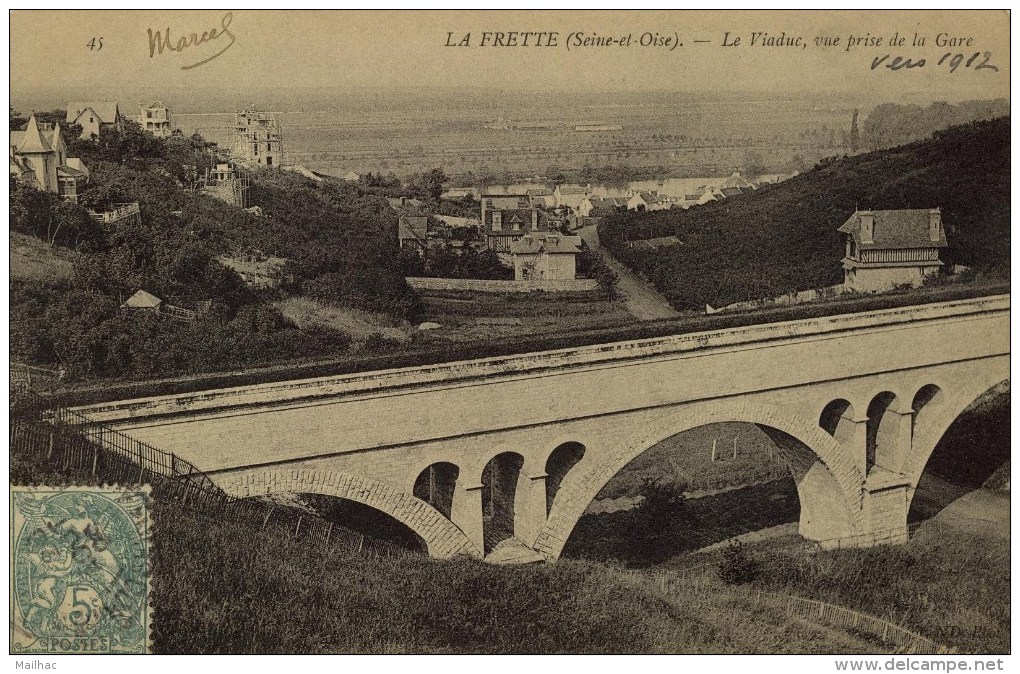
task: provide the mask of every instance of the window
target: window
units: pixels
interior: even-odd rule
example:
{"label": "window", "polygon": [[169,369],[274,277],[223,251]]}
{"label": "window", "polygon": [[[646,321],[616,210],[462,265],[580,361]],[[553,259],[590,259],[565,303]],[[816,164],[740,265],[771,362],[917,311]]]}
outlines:
{"label": "window", "polygon": [[271,156],[267,156],[266,159],[266,165],[268,166],[272,166],[273,162],[273,158]]}
{"label": "window", "polygon": [[151,110],[147,110],[146,113],[146,117],[147,119],[151,119],[153,116],[153,111]]}

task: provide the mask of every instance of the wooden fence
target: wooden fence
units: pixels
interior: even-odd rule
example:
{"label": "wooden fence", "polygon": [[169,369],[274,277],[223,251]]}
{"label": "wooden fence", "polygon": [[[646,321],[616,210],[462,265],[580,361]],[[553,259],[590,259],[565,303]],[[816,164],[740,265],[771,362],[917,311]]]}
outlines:
{"label": "wooden fence", "polygon": [[10,378],[10,387],[12,391],[21,392],[26,392],[34,390],[45,390],[53,388],[59,382],[60,374],[58,370],[46,368],[19,363],[11,362],[9,366]]}
{"label": "wooden fence", "polygon": [[331,551],[352,554],[367,550],[386,556],[402,556],[415,553],[409,549],[339,526],[312,512],[284,506],[261,499],[243,499],[230,496],[191,463],[173,454],[139,441],[109,427],[90,422],[84,415],[61,407],[48,409],[44,400],[32,394],[28,401],[12,408],[10,431],[10,452],[32,456],[68,475],[86,477],[110,484],[151,484],[155,495],[205,516],[219,520],[227,519],[265,529],[269,526],[286,531],[288,536],[313,545],[328,546]]}
{"label": "wooden fence", "polygon": [[668,596],[681,596],[685,602],[718,605],[721,599],[729,598],[750,603],[753,608],[770,608],[804,620],[821,622],[833,627],[866,634],[879,640],[896,653],[909,654],[947,654],[956,653],[957,649],[948,647],[889,621],[852,609],[817,600],[791,595],[763,591],[752,586],[723,586],[710,584],[702,571],[700,578],[680,572],[662,571],[647,576],[632,571],[632,577],[641,578],[640,582],[650,583],[659,591]]}

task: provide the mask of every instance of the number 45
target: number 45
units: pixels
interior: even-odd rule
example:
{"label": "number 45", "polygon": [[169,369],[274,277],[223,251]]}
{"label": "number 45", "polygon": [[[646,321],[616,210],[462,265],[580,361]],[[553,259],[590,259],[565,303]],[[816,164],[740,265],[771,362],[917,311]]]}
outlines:
{"label": "number 45", "polygon": [[103,43],[103,37],[94,37],[85,45],[92,51],[97,51],[102,49]]}

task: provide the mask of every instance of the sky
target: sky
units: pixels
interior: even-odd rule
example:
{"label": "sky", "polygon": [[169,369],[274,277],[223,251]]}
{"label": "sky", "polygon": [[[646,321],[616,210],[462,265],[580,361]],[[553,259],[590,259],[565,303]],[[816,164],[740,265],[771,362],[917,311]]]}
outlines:
{"label": "sky", "polygon": [[[656,89],[682,92],[859,93],[894,101],[907,93],[948,101],[1009,96],[1009,19],[1003,11],[830,12],[704,11],[557,12],[405,11],[234,11],[14,11],[11,15],[11,86],[14,97],[32,88],[82,86],[107,90],[123,87],[212,87],[234,89],[305,87],[440,87],[463,86],[510,90],[638,91]],[[481,46],[482,33],[503,31],[558,32],[556,47]],[[171,43],[216,29],[220,36],[180,50],[150,53],[150,33],[170,34]],[[982,54],[972,66],[981,63],[986,50],[998,71],[960,66],[951,74],[949,60],[936,64],[944,53]],[[567,47],[577,34],[632,38],[630,46]],[[803,37],[805,47],[751,45],[752,32]],[[972,40],[971,45],[958,48],[934,46],[939,32]],[[642,34],[682,41],[683,46],[640,46]],[[845,48],[849,35],[884,39],[882,45]],[[893,70],[886,67],[898,56],[926,61],[923,66]],[[814,37],[839,37],[837,46],[815,46]],[[925,47],[912,47],[914,32],[928,37]],[[459,42],[470,32],[470,47],[446,47],[446,42]],[[890,47],[887,41],[896,33],[907,39],[902,46]],[[739,36],[741,45],[723,46],[727,32],[731,43]],[[888,57],[873,70],[873,60]],[[223,51],[203,64],[183,70]]]}

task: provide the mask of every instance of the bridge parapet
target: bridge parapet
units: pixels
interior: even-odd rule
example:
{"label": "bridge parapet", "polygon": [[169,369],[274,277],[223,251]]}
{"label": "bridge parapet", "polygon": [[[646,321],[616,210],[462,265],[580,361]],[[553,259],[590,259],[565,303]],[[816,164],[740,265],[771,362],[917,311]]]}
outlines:
{"label": "bridge parapet", "polygon": [[879,330],[899,325],[934,321],[961,320],[984,314],[1009,314],[1009,294],[988,297],[757,325],[514,355],[421,366],[218,389],[192,393],[131,399],[74,408],[95,421],[111,423],[155,417],[181,415],[234,408],[275,405],[327,398],[357,397],[395,389],[420,389],[476,379],[490,381],[552,371],[607,366],[634,360],[666,360],[700,352],[722,351],[753,347],[758,344],[816,340],[854,331]]}

